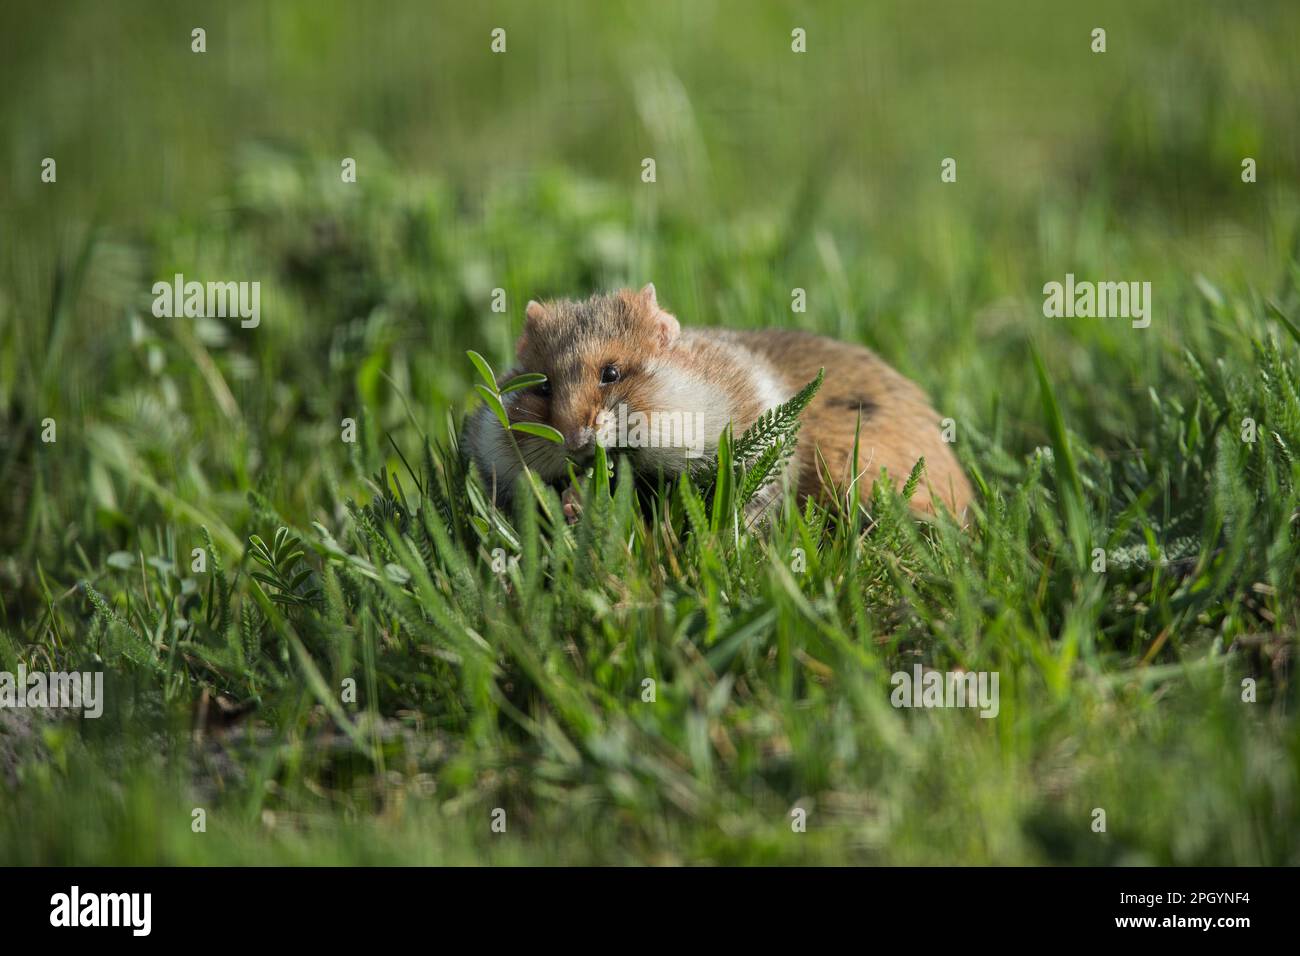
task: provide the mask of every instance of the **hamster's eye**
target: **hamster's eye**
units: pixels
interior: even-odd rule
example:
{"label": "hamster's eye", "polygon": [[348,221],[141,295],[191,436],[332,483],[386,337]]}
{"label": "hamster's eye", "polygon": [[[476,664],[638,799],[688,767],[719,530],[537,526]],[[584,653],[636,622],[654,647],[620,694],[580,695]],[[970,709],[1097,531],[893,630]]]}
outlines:
{"label": "hamster's eye", "polygon": [[619,381],[621,377],[621,373],[617,366],[611,364],[605,366],[601,372],[600,385],[608,385]]}
{"label": "hamster's eye", "polygon": [[549,398],[551,394],[551,385],[548,380],[537,385],[535,389],[536,393],[542,397]]}

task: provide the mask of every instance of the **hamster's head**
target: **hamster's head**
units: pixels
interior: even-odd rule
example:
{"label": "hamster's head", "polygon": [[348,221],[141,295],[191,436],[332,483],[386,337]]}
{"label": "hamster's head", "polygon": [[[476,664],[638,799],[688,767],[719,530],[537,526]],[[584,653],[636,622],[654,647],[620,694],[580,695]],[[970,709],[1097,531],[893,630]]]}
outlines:
{"label": "hamster's head", "polygon": [[507,410],[512,420],[540,422],[555,428],[565,437],[562,445],[519,432],[518,443],[527,463],[547,481],[564,477],[566,457],[584,465],[592,459],[599,435],[619,413],[620,405],[626,406],[624,413],[652,407],[657,399],[654,369],[659,359],[675,345],[681,329],[677,319],[659,306],[652,283],[637,292],[625,290],[580,301],[528,302],[523,331],[517,345],[517,373],[542,373],[548,380],[542,385],[515,393]]}

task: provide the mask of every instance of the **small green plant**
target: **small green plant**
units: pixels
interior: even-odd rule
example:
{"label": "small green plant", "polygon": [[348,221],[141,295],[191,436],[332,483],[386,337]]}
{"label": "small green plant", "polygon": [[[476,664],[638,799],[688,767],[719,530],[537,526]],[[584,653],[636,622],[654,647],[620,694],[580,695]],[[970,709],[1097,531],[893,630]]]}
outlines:
{"label": "small green plant", "polygon": [[484,382],[475,384],[475,389],[504,428],[510,431],[534,435],[559,444],[563,443],[563,435],[551,426],[533,422],[511,422],[505,409],[503,399],[506,394],[545,383],[547,376],[536,373],[524,373],[499,386],[494,372],[485,358],[474,350],[468,350],[467,354]]}
{"label": "small green plant", "polygon": [[259,535],[253,534],[249,539],[251,556],[261,566],[261,570],[252,571],[251,576],[266,588],[272,588],[266,595],[277,604],[285,607],[302,608],[311,604],[319,597],[319,590],[305,586],[314,572],[303,560],[305,552],[299,545],[298,539],[285,527],[279,527],[274,536],[273,545],[269,547]]}
{"label": "small green plant", "polygon": [[778,477],[782,467],[793,453],[802,421],[800,416],[818,392],[824,380],[824,369],[820,369],[816,378],[808,383],[786,402],[766,412],[740,436],[732,450],[733,461],[740,471],[736,504],[742,507],[750,502],[756,494]]}

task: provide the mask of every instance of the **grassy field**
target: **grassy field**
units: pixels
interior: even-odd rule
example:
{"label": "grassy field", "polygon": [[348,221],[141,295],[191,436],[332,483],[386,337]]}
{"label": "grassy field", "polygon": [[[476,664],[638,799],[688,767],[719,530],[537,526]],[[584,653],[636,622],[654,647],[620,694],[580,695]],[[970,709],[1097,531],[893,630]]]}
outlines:
{"label": "grassy field", "polygon": [[[1037,4],[698,3],[677,3],[280,4],[5,3],[0,38],[0,670],[103,670],[106,710],[98,720],[0,708],[0,863],[1300,864],[1300,740],[1294,679],[1300,562],[1300,9],[1286,2]],[[737,534],[728,478],[648,490],[592,477],[585,520],[567,528],[554,492],[540,490],[511,514],[493,512],[456,454],[457,432],[477,380],[468,348],[507,368],[527,300],[647,283],[684,324],[801,327],[869,345],[930,391],[978,492],[971,529],[909,518],[894,488],[860,489],[842,509],[785,507],[771,530]],[[1000,674],[1000,713],[893,708],[890,674],[920,665]],[[261,283],[261,320],[154,317],[152,283],[173,277]],[[1044,283],[1081,279],[1151,282],[1153,321],[1043,317]],[[1093,28],[1107,29],[1107,52],[1091,52]],[[191,52],[192,28],[206,29],[206,53]],[[807,53],[791,52],[793,28],[806,29]]]}

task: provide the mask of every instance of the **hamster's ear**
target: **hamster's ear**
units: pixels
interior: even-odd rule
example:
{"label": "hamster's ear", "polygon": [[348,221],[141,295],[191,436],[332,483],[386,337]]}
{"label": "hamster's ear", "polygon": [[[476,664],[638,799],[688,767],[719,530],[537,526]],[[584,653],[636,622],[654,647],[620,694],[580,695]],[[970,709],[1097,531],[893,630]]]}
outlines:
{"label": "hamster's ear", "polygon": [[535,300],[530,300],[527,304],[525,311],[525,328],[534,328],[539,324],[545,322],[549,317],[549,315],[543,306]]}
{"label": "hamster's ear", "polygon": [[525,321],[523,331],[517,343],[517,356],[521,357],[527,347],[530,337],[535,334],[539,326],[549,320],[549,315],[543,306],[535,300],[530,300],[527,304],[525,311]]}
{"label": "hamster's ear", "polygon": [[665,311],[661,310],[656,314],[655,319],[661,346],[665,348],[671,347],[676,341],[680,333],[680,324],[676,317]]}
{"label": "hamster's ear", "polygon": [[661,308],[658,303],[654,283],[649,283],[640,291],[639,296],[647,306],[652,316],[658,333],[661,346],[667,348],[674,344],[680,333],[680,324],[676,317]]}

